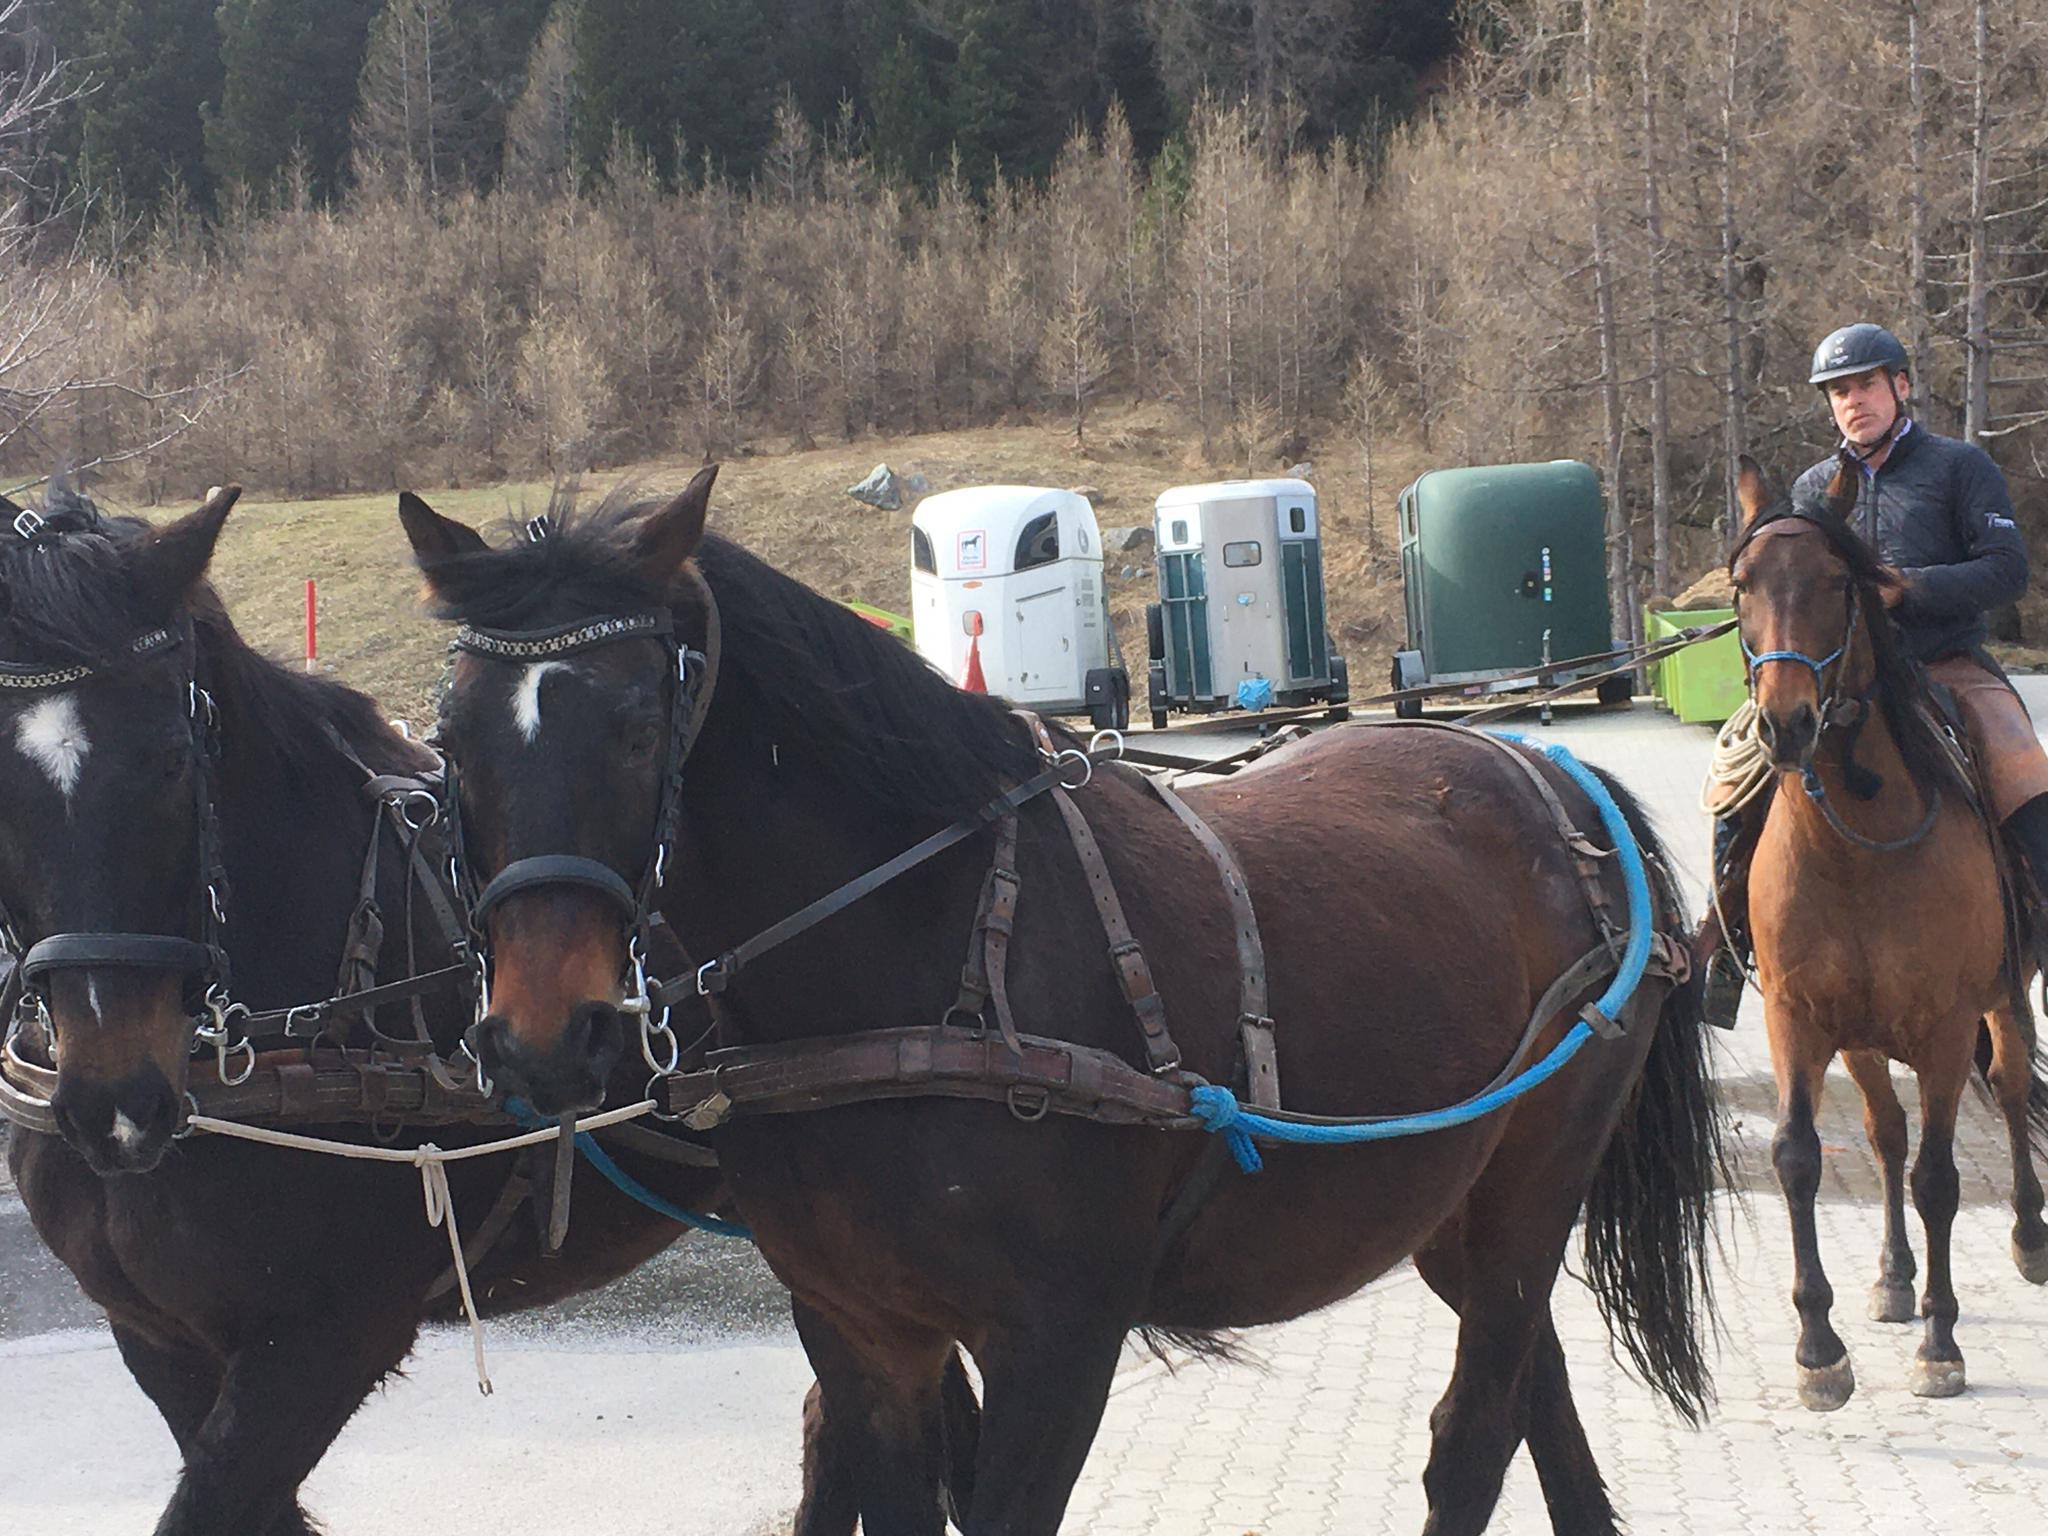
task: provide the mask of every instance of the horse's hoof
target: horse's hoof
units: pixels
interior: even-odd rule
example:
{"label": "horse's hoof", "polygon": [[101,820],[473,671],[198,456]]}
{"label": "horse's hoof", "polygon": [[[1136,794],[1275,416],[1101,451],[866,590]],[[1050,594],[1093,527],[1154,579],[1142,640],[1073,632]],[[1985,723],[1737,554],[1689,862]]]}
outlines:
{"label": "horse's hoof", "polygon": [[2015,1237],[2012,1246],[2013,1259],[2020,1275],[2029,1283],[2037,1285],[2048,1284],[2048,1239],[2044,1239],[2038,1247],[2030,1248],[2023,1245],[2019,1238]]}
{"label": "horse's hoof", "polygon": [[1909,1378],[1910,1389],[1915,1396],[1930,1398],[1944,1398],[1958,1396],[1964,1392],[1967,1385],[1963,1360],[1936,1360],[1916,1358],[1912,1365]]}
{"label": "horse's hoof", "polygon": [[1809,1411],[1824,1412],[1837,1410],[1849,1401],[1854,1391],[1854,1372],[1847,1353],[1832,1365],[1820,1368],[1798,1367],[1800,1401]]}
{"label": "horse's hoof", "polygon": [[1869,1317],[1875,1322],[1897,1324],[1911,1322],[1916,1318],[1917,1307],[1913,1289],[1909,1283],[1880,1281],[1872,1286],[1869,1303]]}

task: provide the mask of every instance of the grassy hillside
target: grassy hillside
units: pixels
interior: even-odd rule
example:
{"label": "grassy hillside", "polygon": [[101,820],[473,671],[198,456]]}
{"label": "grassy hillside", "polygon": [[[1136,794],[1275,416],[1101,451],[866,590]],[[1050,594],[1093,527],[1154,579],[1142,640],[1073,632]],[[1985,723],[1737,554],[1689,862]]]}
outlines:
{"label": "grassy hillside", "polygon": [[[1245,473],[1247,465],[1205,465],[1158,415],[1139,407],[1105,420],[1083,455],[1054,427],[1020,426],[862,441],[777,456],[737,458],[723,466],[714,498],[713,526],[830,596],[857,598],[907,612],[909,508],[886,514],[847,499],[843,489],[885,460],[901,475],[922,473],[936,490],[980,483],[1030,483],[1089,488],[1104,528],[1149,524],[1154,496],[1172,484]],[[424,724],[441,664],[446,632],[425,617],[391,493],[297,502],[244,501],[230,520],[215,567],[216,578],[246,635],[276,656],[295,659],[301,652],[303,580],[319,581],[322,668],[378,696],[393,714]],[[1332,624],[1362,693],[1378,686],[1401,629],[1398,586],[1390,563],[1366,558],[1361,488],[1350,464],[1319,461]],[[449,490],[417,487],[438,510],[504,536],[508,519],[545,506],[549,487],[531,482]],[[1139,666],[1143,652],[1142,607],[1155,591],[1148,552],[1111,558],[1108,585],[1127,660]],[[624,478],[652,493],[678,489],[697,466],[687,462],[654,462],[589,477],[593,495]],[[1378,486],[1383,535],[1392,535],[1391,503],[1404,479],[1383,477]],[[1268,461],[1248,466],[1259,475],[1281,473],[1285,465]]]}

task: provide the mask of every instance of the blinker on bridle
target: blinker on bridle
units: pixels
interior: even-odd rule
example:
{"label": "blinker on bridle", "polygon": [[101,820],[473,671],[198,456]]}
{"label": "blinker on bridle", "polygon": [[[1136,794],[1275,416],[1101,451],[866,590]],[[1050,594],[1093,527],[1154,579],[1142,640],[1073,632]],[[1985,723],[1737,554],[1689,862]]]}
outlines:
{"label": "blinker on bridle", "polygon": [[[683,766],[708,703],[713,661],[678,640],[671,611],[657,608],[536,630],[508,631],[463,624],[456,632],[453,647],[488,660],[523,663],[553,660],[604,646],[642,638],[658,640],[670,655],[675,679],[652,850],[636,884],[601,861],[574,854],[537,854],[513,860],[478,890],[463,837],[456,760],[447,754],[444,790],[451,873],[472,925],[479,986],[476,1019],[479,1025],[489,1013],[489,914],[520,891],[570,884],[600,893],[614,908],[628,934],[627,989],[619,1011],[638,1017],[643,1059],[656,1074],[674,1070],[681,1052],[664,1004],[656,1020],[645,974],[655,929],[662,924],[656,906],[680,817]],[[715,612],[706,588],[703,594],[716,636]]]}
{"label": "blinker on bridle", "polygon": [[[227,957],[219,935],[225,921],[226,880],[212,790],[213,769],[218,753],[218,716],[213,699],[197,678],[197,654],[188,617],[177,626],[160,626],[135,638],[111,666],[80,664],[42,668],[0,661],[0,690],[22,693],[49,692],[70,687],[123,665],[147,660],[181,647],[187,649],[186,703],[195,756],[194,780],[199,848],[200,937],[100,931],[55,933],[22,950],[12,917],[0,905],[0,945],[19,958],[20,1008],[48,1014],[41,983],[52,972],[96,966],[175,972],[199,979],[201,1000],[195,1030],[195,1041],[215,1048],[224,1083],[244,1082],[254,1067],[254,1047],[231,1039]],[[248,1056],[238,1076],[230,1071],[228,1060],[240,1048]],[[25,532],[18,516],[15,530],[27,539],[42,526]]]}

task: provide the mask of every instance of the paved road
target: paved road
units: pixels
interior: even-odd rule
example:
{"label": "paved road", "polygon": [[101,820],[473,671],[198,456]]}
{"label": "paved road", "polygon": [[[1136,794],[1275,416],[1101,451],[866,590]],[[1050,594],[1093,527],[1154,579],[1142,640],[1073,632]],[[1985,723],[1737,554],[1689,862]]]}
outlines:
{"label": "paved road", "polygon": [[[1704,1432],[1687,1431],[1612,1363],[1590,1298],[1561,1281],[1557,1312],[1587,1430],[1620,1506],[1638,1534],[1788,1532],[1872,1536],[1954,1530],[1977,1536],[2035,1536],[2048,1507],[2048,1296],[2020,1281],[2008,1261],[2003,1148],[1981,1106],[1966,1102],[1956,1261],[1972,1390],[1957,1401],[1923,1402],[1904,1387],[1916,1333],[1863,1321],[1859,1302],[1879,1241],[1874,1175],[1846,1081],[1824,1110],[1827,1177],[1819,1222],[1860,1384],[1857,1397],[1836,1415],[1808,1415],[1793,1395],[1789,1240],[1768,1162],[1772,1094],[1754,998],[1739,1030],[1722,1044],[1718,1073],[1734,1107],[1746,1186],[1728,1195],[1719,1273],[1724,1316],[1719,1413]],[[797,1406],[809,1373],[773,1306],[773,1284],[748,1253],[708,1258],[698,1242],[611,1295],[492,1329],[496,1397],[477,1398],[462,1337],[440,1332],[425,1340],[408,1374],[367,1405],[308,1485],[307,1501],[338,1536],[418,1529],[423,1507],[445,1536],[496,1536],[570,1529],[612,1536],[750,1536],[778,1529],[793,1501]],[[1066,1527],[1070,1532],[1322,1536],[1420,1529],[1428,1412],[1448,1378],[1455,1332],[1449,1315],[1405,1268],[1362,1295],[1307,1319],[1246,1335],[1247,1364],[1126,1362]],[[0,1190],[0,1429],[18,1452],[0,1486],[0,1532],[90,1536],[147,1529],[176,1469],[170,1441],[64,1276],[35,1250],[12,1194]],[[1561,715],[1551,734],[1624,778],[1650,804],[1696,882],[1706,834],[1693,806],[1709,738],[1639,705],[1629,712]],[[1527,1458],[1516,1461],[1495,1531],[1549,1531]],[[2039,719],[2048,695],[2026,681]],[[719,1324],[678,1325],[678,1311]]]}

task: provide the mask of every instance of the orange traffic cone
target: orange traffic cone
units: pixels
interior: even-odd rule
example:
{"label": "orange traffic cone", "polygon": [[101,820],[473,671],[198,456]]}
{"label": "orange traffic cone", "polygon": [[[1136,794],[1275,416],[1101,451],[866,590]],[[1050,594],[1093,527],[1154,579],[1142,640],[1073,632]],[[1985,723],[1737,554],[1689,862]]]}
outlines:
{"label": "orange traffic cone", "polygon": [[984,694],[988,692],[978,649],[978,636],[970,637],[970,650],[961,687],[963,691]]}

